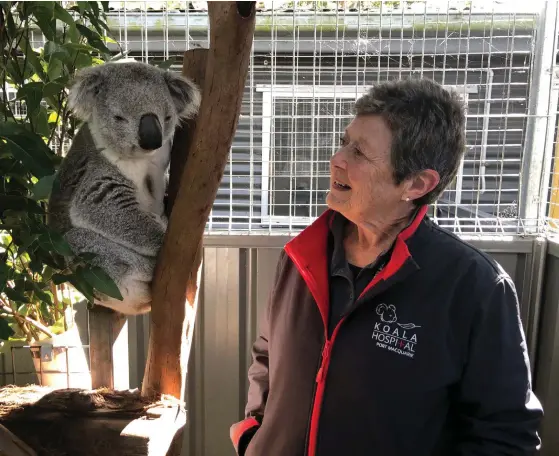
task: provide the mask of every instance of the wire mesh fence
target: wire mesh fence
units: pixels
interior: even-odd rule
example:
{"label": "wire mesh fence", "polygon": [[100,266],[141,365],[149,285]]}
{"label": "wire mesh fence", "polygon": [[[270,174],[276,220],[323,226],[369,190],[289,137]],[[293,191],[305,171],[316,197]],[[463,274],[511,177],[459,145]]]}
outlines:
{"label": "wire mesh fence", "polygon": [[[240,118],[228,163],[207,226],[207,234],[292,234],[304,228],[326,209],[325,199],[329,188],[329,159],[337,148],[339,135],[351,119],[353,102],[371,86],[382,81],[412,77],[428,77],[461,94],[467,106],[467,149],[455,181],[432,207],[431,216],[441,225],[461,234],[532,234],[550,228],[559,216],[556,199],[559,180],[552,164],[557,93],[554,83],[557,14],[555,2],[454,1],[405,1],[317,2],[280,0],[258,2],[257,24]],[[173,71],[180,71],[183,51],[209,45],[207,2],[167,1],[109,2],[108,24],[124,52],[135,59],[155,63],[174,57]],[[555,103],[544,104],[547,93],[547,102],[555,96]]]}

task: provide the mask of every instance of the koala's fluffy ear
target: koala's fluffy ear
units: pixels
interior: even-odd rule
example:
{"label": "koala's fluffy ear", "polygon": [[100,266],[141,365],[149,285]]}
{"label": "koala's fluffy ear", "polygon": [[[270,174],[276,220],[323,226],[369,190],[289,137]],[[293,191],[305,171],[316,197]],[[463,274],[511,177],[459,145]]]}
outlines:
{"label": "koala's fluffy ear", "polygon": [[199,88],[189,79],[179,74],[169,71],[165,71],[164,76],[165,80],[176,108],[177,115],[181,118],[189,118],[196,114],[200,106],[201,98],[201,94]]}
{"label": "koala's fluffy ear", "polygon": [[92,108],[95,98],[99,92],[104,81],[104,77],[105,69],[103,64],[98,66],[85,68],[77,72],[71,84],[68,97],[68,106],[73,112],[75,116],[84,121],[87,121],[92,113]]}

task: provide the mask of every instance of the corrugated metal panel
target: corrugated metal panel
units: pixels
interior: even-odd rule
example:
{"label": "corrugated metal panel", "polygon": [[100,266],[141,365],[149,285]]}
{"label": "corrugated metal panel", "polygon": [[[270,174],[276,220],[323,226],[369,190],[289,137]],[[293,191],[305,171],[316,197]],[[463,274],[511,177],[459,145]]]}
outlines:
{"label": "corrugated metal panel", "polygon": [[266,302],[280,249],[263,249],[205,248],[201,297],[194,335],[194,342],[189,365],[188,394],[188,407],[190,420],[190,431],[186,441],[190,456],[223,456],[235,454],[229,439],[229,426],[242,416],[248,386],[246,376],[250,361],[250,347],[256,336],[257,327],[266,307]]}
{"label": "corrugated metal panel", "polygon": [[242,375],[240,371],[240,311],[239,306],[240,286],[239,249],[206,248],[204,253],[203,278],[201,298],[195,331],[195,347],[192,354],[191,373],[195,378],[189,382],[189,417],[195,424],[190,442],[192,454],[223,455],[224,437],[228,437],[229,426],[238,416],[240,392],[240,379]]}

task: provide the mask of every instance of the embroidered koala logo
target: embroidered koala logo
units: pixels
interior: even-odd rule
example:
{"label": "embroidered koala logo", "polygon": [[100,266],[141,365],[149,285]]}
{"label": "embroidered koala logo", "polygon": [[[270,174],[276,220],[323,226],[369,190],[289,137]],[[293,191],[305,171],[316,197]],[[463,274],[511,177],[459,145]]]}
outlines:
{"label": "embroidered koala logo", "polygon": [[[387,305],[383,303],[378,305],[376,309],[376,313],[381,316],[381,321],[385,323],[395,323],[397,320],[396,312],[396,308],[393,304]],[[407,323],[403,324],[398,322],[397,325],[407,330],[417,328],[422,327],[413,323]]]}
{"label": "embroidered koala logo", "polygon": [[391,304],[387,306],[386,304],[379,304],[376,309],[376,313],[381,316],[381,321],[387,323],[393,323],[397,321],[396,312],[396,307]]}

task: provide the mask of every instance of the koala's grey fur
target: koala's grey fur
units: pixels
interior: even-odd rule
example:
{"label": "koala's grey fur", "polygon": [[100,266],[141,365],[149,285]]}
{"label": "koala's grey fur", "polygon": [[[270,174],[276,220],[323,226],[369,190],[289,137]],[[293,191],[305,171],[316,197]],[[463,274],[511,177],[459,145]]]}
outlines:
{"label": "koala's grey fur", "polygon": [[[108,273],[118,286],[124,299],[120,301],[103,295],[96,296],[96,303],[128,315],[148,312],[151,308],[151,282],[156,259],[166,231],[167,221],[164,212],[164,199],[166,188],[166,170],[169,164],[172,138],[181,119],[192,117],[200,106],[200,91],[189,79],[144,63],[108,63],[82,70],[76,76],[69,91],[69,106],[76,116],[84,121],[59,169],[57,181],[50,198],[48,224],[60,231],[76,253],[89,252],[96,254],[94,262]],[[146,138],[145,126],[140,133],[140,120],[146,113],[152,120],[152,126],[159,122],[162,132],[162,146],[155,150],[144,150],[139,145],[139,137]],[[150,137],[158,136],[148,130]]]}

